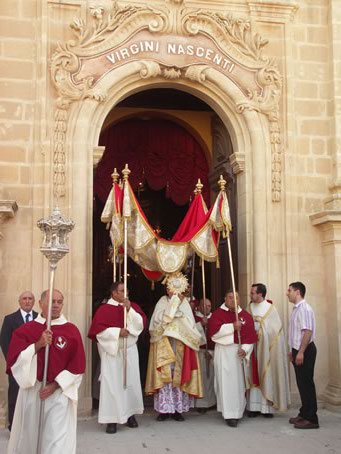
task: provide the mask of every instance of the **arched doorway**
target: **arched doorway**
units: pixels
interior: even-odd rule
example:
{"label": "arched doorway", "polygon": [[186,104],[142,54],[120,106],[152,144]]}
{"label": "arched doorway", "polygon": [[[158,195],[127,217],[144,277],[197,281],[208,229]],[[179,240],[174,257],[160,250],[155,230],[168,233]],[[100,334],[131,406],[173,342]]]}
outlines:
{"label": "arched doorway", "polygon": [[[158,89],[141,92],[122,101],[106,116],[99,139],[99,146],[106,148],[94,172],[93,239],[93,311],[102,302],[113,279],[113,268],[110,258],[110,241],[108,232],[99,219],[112,184],[111,175],[115,166],[120,171],[127,161],[132,172],[130,182],[151,226],[164,238],[171,239],[181,222],[188,208],[196,182],[199,177],[204,185],[203,195],[208,207],[214,194],[210,187],[209,179],[215,187],[214,176],[221,172],[229,180],[231,193],[235,198],[236,186],[228,159],[224,161],[225,167],[216,155],[222,146],[221,137],[216,133],[218,120],[216,114],[207,104],[195,97],[179,90],[169,89]],[[128,266],[128,285],[131,299],[139,303],[149,318],[157,301],[164,293],[164,288],[160,281],[152,284],[144,276],[139,266],[130,260]],[[223,240],[221,248],[219,269],[213,264],[206,264],[206,295],[213,300],[214,305],[220,304],[222,296],[229,286],[226,246]],[[197,259],[194,277],[194,295],[198,298],[202,298],[202,283],[200,265]],[[140,364],[142,381],[145,373],[148,349],[148,340],[140,346]],[[224,131],[224,144],[232,142],[225,127],[220,127],[220,133]],[[231,204],[232,219],[236,220],[236,204],[233,199]],[[93,365],[96,370],[97,351],[93,351]],[[237,251],[236,232],[235,228],[233,243],[235,252]],[[231,144],[229,154],[233,152]]]}
{"label": "arched doorway", "polygon": [[[72,248],[70,252],[70,273],[65,276],[70,297],[78,300],[80,304],[76,311],[71,309],[73,319],[85,335],[92,316],[92,275],[93,165],[103,152],[98,146],[100,134],[108,114],[124,99],[139,91],[157,88],[174,88],[195,96],[208,104],[219,117],[224,128],[228,131],[233,149],[231,160],[236,181],[238,229],[238,276],[240,293],[246,296],[248,287],[255,279],[268,281],[267,243],[266,228],[259,229],[258,219],[252,213],[266,213],[268,193],[265,189],[267,182],[266,163],[266,155],[272,151],[268,138],[268,127],[261,114],[253,110],[236,111],[235,106],[244,101],[245,97],[228,78],[221,77],[214,69],[207,74],[205,84],[180,79],[169,82],[160,77],[152,80],[148,77],[141,78],[141,70],[145,68],[145,62],[137,62],[132,65],[127,65],[108,73],[98,84],[98,90],[106,94],[105,98],[87,99],[75,104],[68,117],[68,138],[70,142],[71,152],[68,159],[69,169],[67,184],[73,190],[69,192],[67,202],[77,227],[77,234],[72,239]],[[91,391],[92,375],[89,367],[82,389],[82,403],[84,411],[91,408]],[[91,345],[87,344],[88,364],[92,364]],[[217,182],[218,174],[212,180]],[[84,269],[84,257],[86,264]]]}

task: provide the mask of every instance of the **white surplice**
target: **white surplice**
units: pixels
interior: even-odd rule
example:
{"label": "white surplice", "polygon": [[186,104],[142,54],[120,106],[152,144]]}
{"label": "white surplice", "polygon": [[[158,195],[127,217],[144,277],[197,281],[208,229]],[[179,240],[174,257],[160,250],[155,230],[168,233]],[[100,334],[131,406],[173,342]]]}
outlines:
{"label": "white surplice", "polygon": [[[221,326],[218,332],[213,335],[212,339],[215,343],[214,361],[215,377],[215,389],[217,401],[217,411],[221,412],[224,419],[241,419],[243,415],[246,406],[245,389],[245,383],[243,375],[243,369],[242,362],[238,354],[238,345],[234,343],[234,328],[233,323],[226,323]],[[248,360],[253,348],[253,344],[242,344],[241,347],[246,353],[246,361]],[[221,304],[220,308],[229,311],[225,304]],[[239,313],[242,308],[238,308]]]}
{"label": "white surplice", "polygon": [[[127,340],[127,385],[124,389],[123,382],[123,338],[118,336],[121,328],[111,327],[106,329],[97,335],[99,353],[101,358],[100,391],[100,395],[98,419],[98,423],[117,423],[124,424],[130,416],[137,414],[142,414],[144,409],[140,377],[138,352],[136,343],[139,335],[143,330],[143,321],[142,316],[131,307],[127,314],[127,328],[129,332]],[[106,304],[110,304],[116,306],[120,304],[111,298]]]}
{"label": "white surplice", "polygon": [[[33,343],[21,352],[11,369],[12,373],[20,388],[16,405],[7,454],[37,454],[38,429],[40,406],[39,390],[41,389],[41,382],[37,381],[37,357]],[[77,411],[78,391],[82,378],[82,374],[73,374],[68,371],[64,370],[54,380],[61,386],[49,397],[45,400],[44,419],[42,438],[42,454],[58,454],[63,453],[76,454]],[[56,319],[51,321],[51,325],[62,325],[68,322],[63,315]],[[44,324],[46,320],[39,315],[34,321]]]}

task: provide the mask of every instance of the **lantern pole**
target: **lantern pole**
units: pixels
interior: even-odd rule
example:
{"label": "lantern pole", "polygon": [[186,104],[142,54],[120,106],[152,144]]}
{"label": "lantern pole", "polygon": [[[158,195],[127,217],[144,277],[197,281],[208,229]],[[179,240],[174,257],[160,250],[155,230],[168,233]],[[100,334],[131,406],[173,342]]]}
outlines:
{"label": "lantern pole", "polygon": [[[40,219],[37,223],[37,225],[43,233],[43,242],[40,248],[41,253],[49,260],[50,277],[49,288],[48,311],[46,325],[47,330],[51,329],[52,304],[54,287],[55,273],[57,267],[57,263],[69,252],[68,239],[68,234],[74,227],[74,222],[63,217],[59,208],[55,207],[51,215],[45,219]],[[40,408],[38,434],[37,453],[42,454],[42,439],[44,420],[44,414],[45,400],[40,400]],[[43,388],[47,385],[47,378],[50,346],[48,343],[45,347],[44,358],[44,365],[42,387]]]}

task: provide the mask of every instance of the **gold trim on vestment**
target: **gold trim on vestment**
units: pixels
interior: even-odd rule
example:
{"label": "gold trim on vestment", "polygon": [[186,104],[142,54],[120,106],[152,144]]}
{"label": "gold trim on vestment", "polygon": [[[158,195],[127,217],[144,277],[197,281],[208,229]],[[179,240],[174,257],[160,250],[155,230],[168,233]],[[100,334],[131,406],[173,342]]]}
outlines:
{"label": "gold trim on vestment", "polygon": [[[286,411],[288,405],[282,408],[279,403],[285,401],[284,394],[284,385],[278,389],[273,387],[279,385],[280,381],[287,379],[284,377],[272,377],[270,380],[271,383],[274,379],[278,384],[272,383],[273,396],[270,397],[267,393],[266,388],[267,388],[266,381],[268,374],[271,370],[271,363],[274,359],[273,355],[279,354],[281,350],[279,342],[283,333],[283,326],[281,325],[277,332],[271,336],[267,336],[268,341],[271,337],[271,342],[268,346],[268,352],[266,356],[268,356],[267,361],[262,368],[262,372],[259,378],[260,383],[259,386],[253,385],[251,387],[260,389],[264,398],[272,404],[273,408],[280,411]],[[259,322],[257,349],[257,355],[256,353],[258,368],[258,372],[262,364],[259,360],[259,355],[264,352],[264,348],[258,348],[263,345],[264,333],[264,325],[266,320],[275,308],[272,304],[263,316],[254,316],[252,312],[252,308],[250,303],[250,309],[249,311],[255,322]],[[273,350],[279,345],[279,347],[273,354]],[[278,357],[275,361],[281,361]],[[285,370],[285,365],[283,365],[283,370]]]}
{"label": "gold trim on vestment", "polygon": [[[149,353],[146,379],[145,392],[147,395],[151,395],[159,391],[165,384],[169,383],[187,393],[198,398],[203,397],[203,389],[201,379],[201,373],[198,352],[195,352],[198,368],[192,371],[190,381],[181,385],[181,381],[184,353],[185,345],[180,341],[175,339],[175,354],[172,348],[168,337],[163,337],[158,341],[150,344],[150,349]],[[174,366],[172,375],[172,364]]]}

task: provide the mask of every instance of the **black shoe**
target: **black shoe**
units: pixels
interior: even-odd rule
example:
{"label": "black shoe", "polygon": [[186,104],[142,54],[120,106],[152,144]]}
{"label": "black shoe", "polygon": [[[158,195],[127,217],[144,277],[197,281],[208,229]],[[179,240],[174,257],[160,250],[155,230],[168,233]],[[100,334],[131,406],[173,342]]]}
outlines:
{"label": "black shoe", "polygon": [[197,408],[197,411],[202,414],[205,414],[207,412],[207,408]]}
{"label": "black shoe", "polygon": [[106,429],[106,433],[111,434],[115,434],[117,431],[117,424],[115,423],[108,423]]}
{"label": "black shoe", "polygon": [[237,427],[238,423],[238,419],[227,419],[225,420],[228,426],[231,427]]}
{"label": "black shoe", "polygon": [[264,417],[267,418],[272,418],[275,416],[271,413],[265,413],[261,415]]}
{"label": "black shoe", "polygon": [[127,426],[131,428],[137,428],[138,426],[138,424],[136,420],[134,415],[132,415],[132,416],[128,418],[127,422]]}
{"label": "black shoe", "polygon": [[156,420],[159,421],[164,421],[169,418],[169,414],[167,413],[161,413],[157,416]]}
{"label": "black shoe", "polygon": [[248,417],[252,418],[257,417],[260,413],[261,412],[255,411],[248,411]]}
{"label": "black shoe", "polygon": [[172,419],[176,420],[174,421],[178,421],[180,422],[185,420],[185,419],[182,415],[181,413],[175,412],[175,413],[171,415]]}

